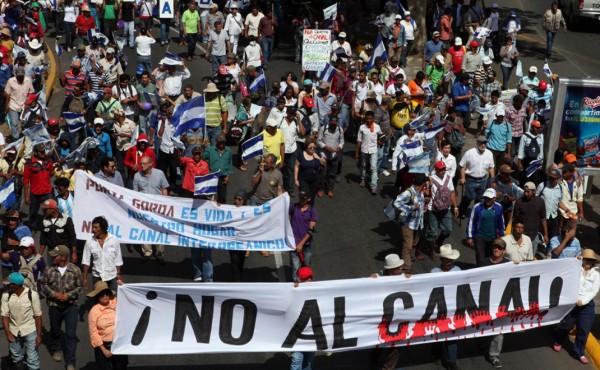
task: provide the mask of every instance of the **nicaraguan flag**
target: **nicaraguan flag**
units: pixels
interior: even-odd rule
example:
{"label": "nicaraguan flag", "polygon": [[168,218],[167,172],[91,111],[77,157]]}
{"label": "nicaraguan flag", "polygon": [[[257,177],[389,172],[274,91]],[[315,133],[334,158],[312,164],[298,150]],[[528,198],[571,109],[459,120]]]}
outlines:
{"label": "nicaraguan flag", "polygon": [[177,66],[182,64],[182,58],[169,52],[166,52],[165,57],[162,62],[167,65],[173,65]]}
{"label": "nicaraguan flag", "polygon": [[151,93],[145,92],[143,93],[145,101],[146,102],[148,102],[152,104],[152,106],[158,106],[159,100],[160,99],[159,95]]}
{"label": "nicaraguan flag", "polygon": [[100,31],[97,27],[96,29],[92,29],[88,30],[88,40],[91,44],[93,37],[96,37],[99,44],[103,45],[107,45],[109,44],[109,40],[107,36],[100,32]]}
{"label": "nicaraguan flag", "polygon": [[119,50],[123,50],[127,42],[127,38],[123,36],[118,36],[114,30],[112,34],[113,36],[113,41],[114,39],[116,43],[119,49]]}
{"label": "nicaraguan flag", "polygon": [[22,52],[26,55],[25,56],[29,58],[29,54],[30,55],[28,50],[19,46],[16,44],[14,44],[13,47],[13,58],[16,59],[19,53]]}
{"label": "nicaraguan flag", "polygon": [[220,176],[220,171],[212,173],[207,174],[209,175],[199,176],[195,176],[194,181],[195,179],[195,186],[194,195],[206,195],[215,194],[217,191],[219,178]]}
{"label": "nicaraguan flag", "polygon": [[381,34],[380,33],[377,37],[374,50],[372,55],[366,68],[367,71],[371,70],[374,66],[374,62],[376,57],[381,57],[384,61],[387,60],[387,53],[384,44],[382,40]]}
{"label": "nicaraguan flag", "polygon": [[179,136],[192,128],[204,127],[205,123],[205,103],[204,96],[199,96],[184,103],[177,105],[170,120],[171,124],[175,127],[175,132],[174,136]]}
{"label": "nicaraguan flag", "polygon": [[22,131],[23,135],[29,137],[34,145],[51,141],[50,135],[43,124],[37,124],[27,129]]}
{"label": "nicaraguan flag", "polygon": [[71,133],[75,132],[79,130],[86,125],[86,121],[84,115],[80,113],[68,112],[64,112],[63,115],[69,131]]}
{"label": "nicaraguan flag", "polygon": [[406,11],[401,2],[401,0],[397,0],[396,3],[398,11],[398,13],[402,14],[403,16]]}
{"label": "nicaraguan flag", "polygon": [[88,104],[90,104],[94,103],[102,98],[102,95],[98,93],[90,92],[84,92],[83,97],[84,95],[84,99],[86,99]]}
{"label": "nicaraguan flag", "polygon": [[419,140],[415,140],[415,141],[405,144],[401,145],[400,148],[401,148],[403,153],[408,157],[413,157],[423,153],[423,149],[420,141]]}
{"label": "nicaraguan flag", "polygon": [[319,79],[322,81],[327,81],[325,82],[331,83],[333,79],[337,72],[337,70],[329,63],[325,64],[325,68],[321,71],[319,75]]}
{"label": "nicaraguan flag", "polygon": [[246,160],[263,154],[264,147],[263,140],[263,133],[253,137],[243,142],[241,146],[242,148],[242,160]]}
{"label": "nicaraguan flag", "polygon": [[10,207],[15,203],[17,199],[17,195],[15,194],[14,181],[14,177],[10,178],[0,189],[0,203],[6,210]]}
{"label": "nicaraguan flag", "polygon": [[255,92],[262,88],[266,85],[266,80],[263,69],[261,70],[259,74],[257,76],[248,87],[249,92]]}
{"label": "nicaraguan flag", "polygon": [[479,39],[487,37],[491,34],[491,30],[485,27],[477,27],[473,35],[473,38]]}
{"label": "nicaraguan flag", "polygon": [[546,58],[543,66],[543,70],[547,77],[550,78],[552,77],[552,72],[549,66],[547,59]]}
{"label": "nicaraguan flag", "polygon": [[59,57],[63,54],[63,50],[62,46],[59,45],[57,40],[55,43],[55,51],[58,57]]}
{"label": "nicaraguan flag", "polygon": [[426,174],[430,172],[429,166],[430,168],[430,152],[424,152],[420,154],[412,157],[407,157],[407,163],[409,167],[409,173],[422,173]]}
{"label": "nicaraguan flag", "polygon": [[18,151],[23,143],[24,139],[24,137],[21,137],[21,138],[15,141],[8,144],[2,149],[2,153],[6,152],[9,149],[14,148]]}
{"label": "nicaraguan flag", "polygon": [[85,155],[90,145],[95,144],[97,147],[99,144],[99,140],[93,137],[87,137],[78,148],[67,155],[66,159],[73,158],[71,159],[85,158]]}
{"label": "nicaraguan flag", "polygon": [[425,132],[425,139],[427,140],[431,139],[444,129],[445,125],[446,124],[440,124],[440,125],[430,128],[426,129]]}
{"label": "nicaraguan flag", "polygon": [[529,177],[538,170],[542,167],[542,165],[543,159],[537,159],[539,160],[534,160],[530,162],[530,163],[526,169],[526,176]]}
{"label": "nicaraguan flag", "polygon": [[429,118],[429,114],[427,113],[419,116],[409,123],[410,127],[416,129],[420,127],[426,123]]}

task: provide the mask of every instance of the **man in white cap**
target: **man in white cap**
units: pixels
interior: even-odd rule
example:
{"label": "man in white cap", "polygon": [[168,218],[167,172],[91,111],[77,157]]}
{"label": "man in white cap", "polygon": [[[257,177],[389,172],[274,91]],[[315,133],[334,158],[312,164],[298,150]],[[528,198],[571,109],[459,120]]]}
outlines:
{"label": "man in white cap", "polygon": [[528,75],[521,78],[520,83],[521,84],[526,84],[529,88],[531,90],[536,90],[538,87],[540,81],[537,77],[537,74],[538,70],[536,66],[530,66]]}
{"label": "man in white cap", "polygon": [[[381,276],[398,276],[403,275],[407,278],[411,278],[411,275],[406,273],[404,260],[401,259],[398,254],[388,254],[385,259],[383,270],[370,275],[371,278],[377,278]],[[397,348],[373,349],[371,353],[372,358],[376,358],[378,366],[383,369],[395,369],[400,357],[400,350]]]}
{"label": "man in white cap", "polygon": [[177,72],[177,66],[170,63],[165,59],[160,63],[167,66],[167,68],[156,76],[157,86],[162,80],[163,84],[163,97],[172,105],[182,92],[183,80],[187,79],[192,75],[182,59],[180,63],[182,70]]}
{"label": "man in white cap", "polygon": [[345,32],[340,32],[337,39],[331,43],[331,61],[335,63],[339,57],[345,62],[347,61],[347,57],[351,56],[352,52],[350,44],[346,40],[347,36]]}
{"label": "man in white cap", "polygon": [[496,191],[492,188],[488,188],[483,195],[483,200],[472,209],[467,224],[466,231],[467,245],[472,248],[475,248],[477,264],[486,257],[489,257],[491,253],[491,247],[494,240],[503,236],[505,231],[505,226],[502,206],[496,202]]}
{"label": "man in white cap", "polygon": [[[402,23],[402,15],[395,15],[395,22],[392,26],[388,28],[388,32],[391,34],[389,47],[390,51],[390,60],[393,56],[395,58],[400,62],[402,55],[402,51],[406,44],[406,30]],[[401,67],[403,65],[399,64]]]}
{"label": "man in white cap", "polygon": [[456,75],[460,74],[462,70],[462,63],[463,59],[466,54],[466,49],[463,45],[462,39],[460,37],[456,37],[454,42],[454,46],[450,47],[448,52],[452,57],[452,73]]}
{"label": "man in white cap", "polygon": [[491,123],[487,123],[484,125],[486,137],[488,141],[487,145],[487,149],[491,150],[494,158],[495,167],[498,168],[505,163],[509,163],[511,162],[512,130],[510,124],[504,119],[505,111],[502,107],[495,110],[495,117]]}
{"label": "man in white cap", "polygon": [[465,218],[471,201],[479,201],[481,198],[486,188],[488,179],[494,177],[495,173],[494,161],[492,152],[487,147],[487,138],[481,134],[477,139],[477,146],[465,152],[460,162],[460,178],[459,183],[465,187],[459,208],[460,217]]}
{"label": "man in white cap", "polygon": [[[450,244],[445,244],[440,247],[440,265],[432,268],[431,273],[448,272],[456,272],[461,270],[459,266],[454,265],[454,261],[460,257],[460,252],[452,247]],[[441,364],[448,370],[461,370],[457,365],[458,350],[457,341],[446,341],[439,344],[441,351]],[[436,347],[439,349],[435,352],[438,352],[440,348]]]}
{"label": "man in white cap", "polygon": [[102,66],[104,71],[108,77],[108,81],[105,81],[109,84],[112,85],[117,82],[118,76],[124,73],[120,62],[115,56],[115,50],[112,46],[106,49],[106,54],[105,58],[101,59],[98,61]]}

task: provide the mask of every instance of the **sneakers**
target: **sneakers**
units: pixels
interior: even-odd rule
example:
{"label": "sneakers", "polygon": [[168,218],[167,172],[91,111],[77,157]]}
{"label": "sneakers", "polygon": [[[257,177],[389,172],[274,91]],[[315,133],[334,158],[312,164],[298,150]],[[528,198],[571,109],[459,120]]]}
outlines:
{"label": "sneakers", "polygon": [[385,170],[381,172],[381,174],[387,177],[388,176],[390,176],[390,172],[386,170]]}
{"label": "sneakers", "polygon": [[499,359],[497,358],[496,358],[492,360],[491,363],[494,368],[502,368],[502,365]]}
{"label": "sneakers", "polygon": [[361,179],[359,186],[361,187],[365,187],[365,183],[364,179]]}
{"label": "sneakers", "polygon": [[553,347],[552,347],[555,352],[557,352],[561,351],[562,347],[560,344],[556,343],[554,343]]}
{"label": "sneakers", "polygon": [[192,280],[195,282],[202,282],[203,280],[204,279],[200,276],[195,278]]}
{"label": "sneakers", "polygon": [[52,358],[57,362],[58,362],[62,361],[62,357],[61,352],[56,352],[52,354]]}
{"label": "sneakers", "polygon": [[579,361],[583,364],[588,364],[589,362],[589,361],[586,356],[581,356],[579,359]]}

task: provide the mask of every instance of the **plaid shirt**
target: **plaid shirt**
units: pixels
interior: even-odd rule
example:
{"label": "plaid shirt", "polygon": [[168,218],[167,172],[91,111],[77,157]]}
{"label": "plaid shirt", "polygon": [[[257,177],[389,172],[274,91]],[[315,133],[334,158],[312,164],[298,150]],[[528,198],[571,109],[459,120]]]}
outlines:
{"label": "plaid shirt", "polygon": [[511,124],[512,130],[512,137],[519,137],[523,136],[524,132],[524,124],[526,116],[526,110],[525,103],[519,111],[518,111],[511,105],[506,111],[505,115],[505,119]]}
{"label": "plaid shirt", "polygon": [[[83,289],[83,282],[81,270],[75,265],[68,262],[67,269],[62,276],[57,266],[49,266],[45,271],[41,279],[41,288],[46,297],[46,300],[49,307],[65,307],[76,303]],[[69,296],[69,301],[65,302],[56,299],[56,293],[65,293]]]}
{"label": "plaid shirt", "polygon": [[[405,220],[404,225],[413,230],[417,231],[423,229],[423,220],[425,201],[422,192],[419,192],[412,186],[397,197],[393,204],[396,209],[400,210],[402,216],[405,216]],[[420,206],[416,211],[413,207],[416,205]]]}
{"label": "plaid shirt", "polygon": [[501,91],[501,87],[499,82],[498,82],[495,78],[493,82],[489,82],[485,79],[482,85],[482,95],[488,100],[492,99],[491,98],[491,94],[494,90]]}

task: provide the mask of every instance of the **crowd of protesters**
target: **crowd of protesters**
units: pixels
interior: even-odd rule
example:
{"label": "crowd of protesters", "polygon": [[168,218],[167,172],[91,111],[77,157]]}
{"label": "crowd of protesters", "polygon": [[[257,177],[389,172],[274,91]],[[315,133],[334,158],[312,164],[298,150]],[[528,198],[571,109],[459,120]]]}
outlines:
{"label": "crowd of protesters", "polygon": [[[286,192],[297,201],[288,210],[297,250],[290,252],[291,280],[297,283],[312,281],[311,259],[321,197],[336,198],[344,161],[358,161],[361,186],[375,196],[381,191],[380,179],[395,175],[395,186],[386,213],[402,232],[396,254],[387,255],[383,271],[372,277],[413,273],[414,261],[428,258],[441,263],[430,272],[456,272],[460,252],[445,242],[454,232],[452,218],[465,219],[467,245],[475,250],[477,267],[512,261],[518,263],[536,259],[581,257],[583,261],[580,300],[558,329],[553,349],[559,352],[569,328],[577,321],[576,359],[587,364],[584,347],[594,317],[593,298],[600,287],[594,252],[581,246],[575,235],[578,222],[584,219],[582,163],[562,145],[552,158],[544,158],[544,135],[548,133],[547,110],[551,107],[554,76],[542,77],[534,65],[518,76],[512,76],[521,59],[517,47],[521,25],[517,12],[473,0],[435,1],[427,7],[426,24],[417,24],[407,6],[389,0],[371,24],[372,43],[355,44],[357,27],[348,23],[344,3],[330,20],[317,16],[309,9],[289,9],[284,2],[219,0],[203,8],[194,2],[179,1],[174,19],[156,18],[156,0],[43,1],[24,4],[14,0],[3,3],[0,37],[0,85],[6,97],[0,100],[0,122],[6,122],[1,139],[0,181],[14,180],[16,199],[6,212],[2,235],[2,269],[7,287],[2,297],[1,313],[14,368],[40,369],[37,348],[42,342],[41,298],[49,306],[50,334],[47,345],[55,361],[64,361],[67,370],[76,369],[78,305],[84,290],[95,302],[88,315],[90,339],[99,369],[126,369],[128,358],[111,354],[118,286],[123,284],[120,240],[108,232],[111,221],[99,216],[92,221],[92,239],[79,241],[73,222],[75,170],[83,170],[113,184],[148,194],[204,199],[222,204],[261,206]],[[314,27],[331,30],[330,64],[337,70],[332,79],[322,80],[318,72],[298,69],[261,82],[270,67],[274,48],[284,45],[283,32],[290,31],[294,62],[302,63],[302,31]],[[45,84],[49,48],[71,59],[58,78],[65,95],[60,114],[51,117],[46,106]],[[171,120],[177,106],[204,95],[205,127],[194,127],[178,136]],[[242,142],[261,133],[265,146],[256,171],[234,184],[231,174],[255,168],[242,159]],[[192,281],[209,283],[227,278],[213,277],[212,250],[192,249]],[[220,172],[217,192],[213,195],[195,195],[194,177]],[[140,260],[168,264],[165,245],[142,245]],[[244,282],[244,262],[250,252],[230,251],[232,281]],[[206,79],[188,67],[198,57],[196,43],[203,43],[211,68]],[[439,358],[447,369],[458,369],[456,341],[442,344]],[[544,27],[551,33],[566,25],[555,3],[543,17]],[[501,367],[502,334],[491,339],[487,358],[496,369]],[[384,369],[394,369],[400,358],[397,348],[373,356]],[[293,353],[291,369],[311,369],[314,359],[312,353]],[[188,49],[183,58],[165,51],[172,39]],[[71,126],[73,114],[84,116],[84,127]],[[424,34],[427,41],[422,50],[417,50],[417,39]],[[152,54],[166,54],[157,66],[152,64]],[[412,76],[405,73],[411,63],[421,69]],[[126,55],[125,48],[135,49],[136,61]],[[468,147],[469,135],[475,135],[475,147]],[[179,27],[179,35],[170,35],[171,26]],[[383,45],[388,57],[377,54]],[[19,211],[24,202],[28,217]]]}

